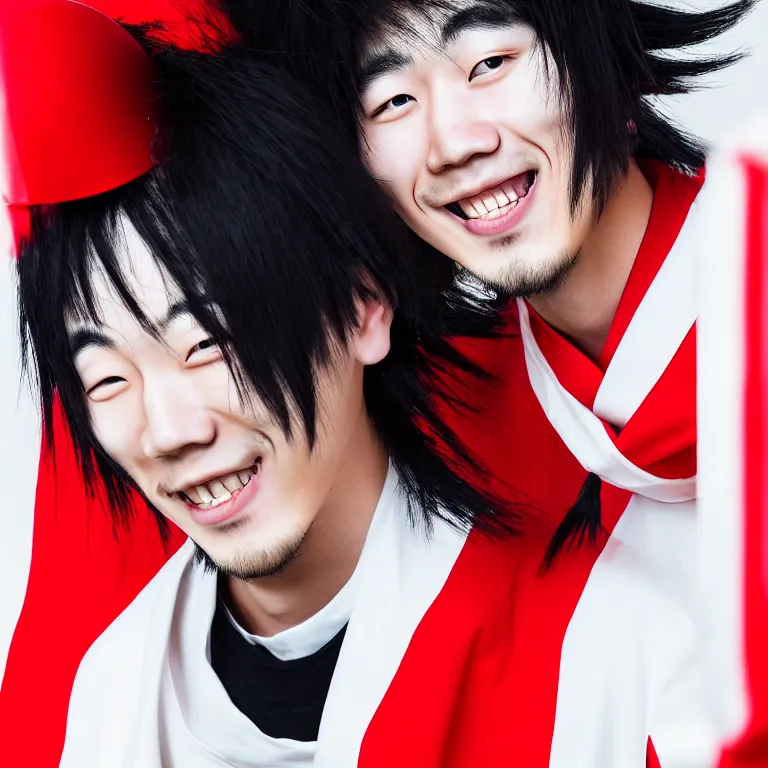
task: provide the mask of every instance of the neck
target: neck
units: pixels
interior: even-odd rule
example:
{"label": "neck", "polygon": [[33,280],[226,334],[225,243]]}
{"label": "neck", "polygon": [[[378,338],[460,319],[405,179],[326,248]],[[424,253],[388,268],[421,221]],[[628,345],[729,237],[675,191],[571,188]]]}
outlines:
{"label": "neck", "polygon": [[243,627],[252,634],[268,637],[304,622],[328,604],[350,579],[358,563],[370,524],[382,492],[388,469],[388,458],[377,438],[363,408],[360,415],[358,427],[340,463],[335,482],[305,537],[298,558],[284,571],[276,576],[249,581],[229,579],[224,591],[225,602]]}
{"label": "neck", "polygon": [[583,245],[578,262],[562,285],[550,294],[532,297],[529,302],[545,320],[564,335],[593,360],[598,359],[605,343],[622,294],[642,241],[649,221],[653,199],[652,188],[636,163],[632,161],[630,170],[611,197],[603,213]]}

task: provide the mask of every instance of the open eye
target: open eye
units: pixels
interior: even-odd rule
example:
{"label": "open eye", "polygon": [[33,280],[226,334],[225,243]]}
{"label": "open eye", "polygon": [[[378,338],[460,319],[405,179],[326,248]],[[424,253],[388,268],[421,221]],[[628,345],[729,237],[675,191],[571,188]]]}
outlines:
{"label": "open eye", "polygon": [[199,342],[190,349],[186,357],[185,362],[202,363],[212,361],[220,356],[220,351],[219,346],[215,339],[208,337]]}
{"label": "open eye", "polygon": [[470,81],[479,76],[489,74],[489,73],[502,67],[508,57],[497,55],[485,59],[477,64],[472,70],[469,77]]}
{"label": "open eye", "polygon": [[386,111],[395,111],[401,109],[411,102],[415,100],[413,97],[407,94],[397,94],[379,107],[372,113],[374,117]]}

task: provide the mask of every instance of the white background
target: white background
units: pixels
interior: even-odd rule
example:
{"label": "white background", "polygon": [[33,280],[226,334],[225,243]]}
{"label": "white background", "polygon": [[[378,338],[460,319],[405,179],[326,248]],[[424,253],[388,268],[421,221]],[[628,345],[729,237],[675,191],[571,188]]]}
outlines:
{"label": "white background", "polygon": [[[0,680],[3,673],[7,650],[23,599],[31,542],[31,516],[38,438],[32,403],[28,395],[19,393],[18,355],[15,349],[15,306],[9,259],[4,258],[10,247],[7,224],[0,216],[0,499],[0,656]],[[749,58],[711,80],[707,89],[694,95],[668,101],[669,111],[689,129],[710,141],[718,141],[734,126],[756,111],[768,107],[768,0],[761,0],[752,16],[737,29],[703,50],[730,51],[737,49],[752,51]],[[712,7],[711,3],[700,2],[695,5],[673,2],[674,6],[702,8]]]}

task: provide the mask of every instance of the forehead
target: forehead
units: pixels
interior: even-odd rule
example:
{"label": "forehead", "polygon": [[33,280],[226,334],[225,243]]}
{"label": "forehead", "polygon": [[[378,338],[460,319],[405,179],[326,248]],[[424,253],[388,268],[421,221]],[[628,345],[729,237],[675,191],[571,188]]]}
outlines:
{"label": "forehead", "polygon": [[363,41],[361,48],[360,68],[365,69],[372,59],[393,51],[426,53],[446,50],[467,31],[490,30],[523,22],[515,3],[498,0],[433,0],[429,2],[395,2],[374,21]]}
{"label": "forehead", "polygon": [[[172,305],[183,299],[181,290],[163,271],[153,257],[147,245],[129,219],[121,214],[116,224],[112,248],[115,258],[114,263],[124,287],[138,306],[141,313],[151,321],[165,316]],[[125,331],[127,325],[138,325],[137,319],[127,305],[103,264],[96,255],[92,254],[88,287],[81,287],[81,291],[90,293],[98,317],[83,317],[83,312],[71,312],[66,319],[68,329],[94,323],[118,330]]]}

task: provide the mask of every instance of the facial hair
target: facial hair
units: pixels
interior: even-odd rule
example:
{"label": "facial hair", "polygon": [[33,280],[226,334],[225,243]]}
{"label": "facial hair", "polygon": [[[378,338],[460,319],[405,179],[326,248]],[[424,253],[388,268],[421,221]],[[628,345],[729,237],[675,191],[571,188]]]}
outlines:
{"label": "facial hair", "polygon": [[539,295],[550,295],[560,288],[580,260],[580,251],[572,253],[566,252],[544,265],[533,267],[508,266],[495,276],[477,276],[486,288],[495,292],[498,297],[507,299],[518,298],[528,298]]}
{"label": "facial hair", "polygon": [[217,562],[201,547],[195,542],[194,565],[203,567],[206,572],[220,576],[245,581],[274,577],[283,573],[300,555],[305,536],[303,532],[274,545],[268,549],[239,553],[226,562]]}

